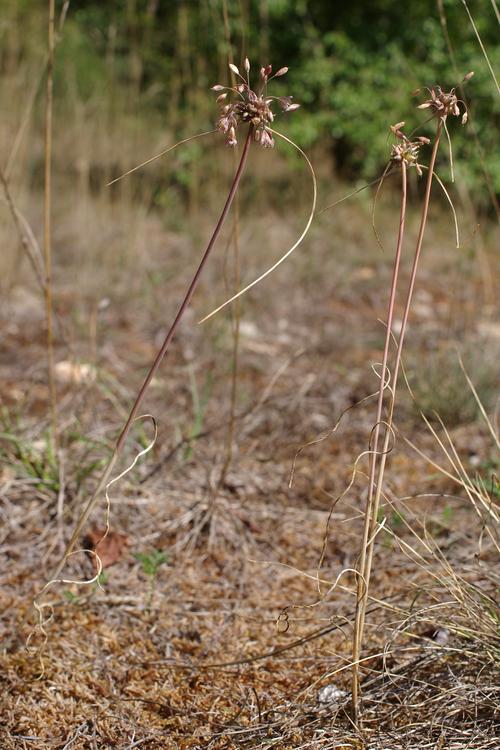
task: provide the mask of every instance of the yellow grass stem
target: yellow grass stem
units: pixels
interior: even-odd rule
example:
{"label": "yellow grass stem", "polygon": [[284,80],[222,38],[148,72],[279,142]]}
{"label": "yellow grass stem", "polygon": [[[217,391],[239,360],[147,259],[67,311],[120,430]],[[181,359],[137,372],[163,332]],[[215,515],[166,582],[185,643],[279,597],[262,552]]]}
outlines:
{"label": "yellow grass stem", "polygon": [[52,237],[51,222],[52,200],[52,143],[53,99],[53,76],[55,37],[55,0],[49,0],[48,37],[48,51],[46,89],[45,137],[44,146],[45,157],[44,178],[44,273],[45,277],[44,290],[47,332],[47,357],[49,392],[51,420],[51,438],[53,446],[57,446],[57,398],[55,381],[54,364],[52,280]]}

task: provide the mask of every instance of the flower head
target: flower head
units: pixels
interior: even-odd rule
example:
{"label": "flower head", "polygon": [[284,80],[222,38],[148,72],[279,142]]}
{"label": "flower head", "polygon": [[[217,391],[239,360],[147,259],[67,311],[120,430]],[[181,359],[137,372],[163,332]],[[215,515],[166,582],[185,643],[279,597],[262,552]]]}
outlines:
{"label": "flower head", "polygon": [[265,148],[274,148],[274,140],[272,135],[271,124],[274,120],[274,114],[272,110],[273,103],[277,101],[283,111],[291,111],[298,109],[300,105],[293,103],[293,96],[275,97],[267,95],[267,84],[273,78],[287,74],[288,68],[284,67],[280,69],[272,76],[272,65],[261,66],[259,86],[256,92],[250,88],[249,76],[250,64],[246,57],[244,67],[246,78],[241,75],[237,67],[233,64],[229,65],[231,71],[240,80],[234,87],[226,87],[218,84],[212,87],[213,91],[220,92],[217,101],[221,106],[221,112],[217,122],[218,130],[226,135],[226,144],[234,147],[237,143],[236,135],[239,124],[250,124],[254,129],[254,139]]}
{"label": "flower head", "polygon": [[400,164],[404,163],[406,167],[415,167],[419,176],[422,176],[422,169],[418,161],[419,151],[422,145],[427,145],[431,142],[428,138],[421,136],[412,141],[402,132],[402,128],[405,124],[404,121],[390,127],[390,129],[399,141],[392,146],[391,155],[391,160],[393,163]]}
{"label": "flower head", "polygon": [[[435,115],[445,120],[449,115],[456,116],[462,115],[462,124],[466,123],[468,118],[467,109],[465,103],[457,97],[455,87],[446,93],[438,84],[431,88],[425,87],[425,90],[430,94],[430,98],[418,106],[419,109],[431,109]],[[469,72],[463,79],[463,83],[467,82],[473,75],[473,72]],[[420,93],[419,89],[414,93]]]}

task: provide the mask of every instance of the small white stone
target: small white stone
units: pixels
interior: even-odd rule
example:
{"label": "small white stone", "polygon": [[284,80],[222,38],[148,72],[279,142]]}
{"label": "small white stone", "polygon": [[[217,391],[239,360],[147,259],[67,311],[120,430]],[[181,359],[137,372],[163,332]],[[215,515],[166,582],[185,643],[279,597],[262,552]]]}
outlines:
{"label": "small white stone", "polygon": [[96,371],[93,365],[86,363],[82,363],[72,362],[68,360],[64,360],[56,363],[54,369],[56,378],[59,382],[67,384],[79,384],[93,382],[96,377]]}
{"label": "small white stone", "polygon": [[325,704],[332,704],[337,703],[344,699],[347,695],[346,691],[338,688],[335,684],[330,684],[321,688],[318,692],[317,699],[318,703]]}
{"label": "small white stone", "polygon": [[443,646],[447,644],[449,639],[450,634],[448,629],[444,628],[437,628],[433,634],[432,639],[439,645]]}
{"label": "small white stone", "polygon": [[242,336],[250,338],[258,338],[261,334],[261,332],[255,323],[251,321],[245,320],[240,321],[240,332]]}

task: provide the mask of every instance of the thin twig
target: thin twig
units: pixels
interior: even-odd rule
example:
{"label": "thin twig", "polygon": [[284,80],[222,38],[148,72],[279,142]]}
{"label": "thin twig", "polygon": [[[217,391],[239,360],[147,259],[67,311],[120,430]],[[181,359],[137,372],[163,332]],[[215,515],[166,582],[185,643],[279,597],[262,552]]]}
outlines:
{"label": "thin twig", "polygon": [[[10,190],[8,180],[3,170],[0,167],[0,181],[2,184],[7,204],[12,216],[19,238],[22,247],[31,265],[38,283],[42,291],[45,292],[45,286],[42,267],[42,261],[39,247],[33,242],[34,238],[33,233],[29,234],[26,230],[27,223],[22,215],[15,205]],[[34,249],[35,247],[38,252],[38,256]]]}

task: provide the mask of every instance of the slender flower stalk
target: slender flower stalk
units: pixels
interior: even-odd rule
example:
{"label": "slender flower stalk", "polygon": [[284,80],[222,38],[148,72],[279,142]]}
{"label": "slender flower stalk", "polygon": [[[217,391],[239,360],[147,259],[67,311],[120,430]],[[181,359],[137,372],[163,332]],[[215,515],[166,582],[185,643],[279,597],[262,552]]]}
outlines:
{"label": "slender flower stalk", "polygon": [[[239,298],[230,312],[232,339],[231,380],[230,392],[229,415],[226,437],[225,455],[219,478],[214,493],[213,503],[216,501],[220,488],[224,485],[228,471],[232,463],[235,444],[236,413],[239,364],[240,329],[241,317],[241,302]],[[234,277],[233,281],[235,289],[239,291],[241,276],[240,249],[240,214],[239,195],[236,195],[233,211],[232,244],[233,248]],[[227,0],[223,0],[223,11],[224,25],[227,48],[228,65],[234,65]],[[233,88],[237,86],[237,80],[234,72],[231,68],[231,83]],[[246,58],[244,66],[250,70],[250,63]],[[226,274],[226,286],[229,287],[229,279]],[[234,160],[236,161],[236,155],[234,151]]]}
{"label": "slender flower stalk", "polygon": [[[246,125],[246,135],[241,155],[226,201],[214,230],[163,343],[145,378],[133,404],[128,417],[118,437],[112,454],[96,487],[81,514],[61,560],[57,564],[49,581],[35,599],[35,606],[41,614],[41,605],[37,602],[50,585],[58,581],[68,557],[72,554],[77,541],[86,523],[100,496],[114,480],[110,480],[114,468],[121,455],[132,425],[137,416],[147,390],[168,350],[187,308],[198,285],[201,275],[223,226],[235,197],[247,162],[250,146],[253,140],[269,146],[263,133],[267,130],[267,123],[273,119],[271,108],[271,99],[264,99],[271,70],[271,66],[262,67],[260,72],[261,86],[259,93],[255,94],[250,88],[248,79],[250,67],[249,61],[245,59],[246,82],[237,86],[230,90],[246,103],[243,107],[240,101],[232,105],[224,105],[223,117],[230,117],[231,125],[221,127],[219,118],[219,128],[228,136],[228,145],[236,146],[236,128],[240,125]],[[231,68],[236,75],[241,78],[238,69],[231,64]],[[282,104],[282,109],[292,109],[287,98],[286,106]],[[283,75],[287,69],[283,68],[274,75]],[[215,86],[216,91],[225,87]],[[255,136],[260,129],[260,136]]]}
{"label": "slender flower stalk", "polygon": [[137,395],[125,424],[117,440],[114,450],[95,490],[84,509],[80,517],[62,558],[51,575],[51,582],[57,581],[68,558],[72,552],[84,526],[88,519],[100,496],[108,484],[113,470],[122,451],[132,425],[137,415],[147,390],[169,348],[180,323],[195,291],[203,270],[226,219],[238,188],[247,160],[253,133],[253,126],[249,125],[247,134],[238,166],[229,193],[218,221],[199,264],[162,345],[155,358]]}
{"label": "slender flower stalk", "polygon": [[[430,143],[429,139],[422,137],[415,141],[411,141],[401,130],[406,123],[400,122],[390,128],[399,141],[392,147],[391,160],[384,174],[388,172],[389,166],[400,166],[401,178],[401,193],[400,216],[396,251],[393,268],[388,307],[385,339],[378,397],[376,420],[372,436],[372,442],[370,456],[370,469],[367,508],[372,507],[375,484],[375,477],[378,454],[378,449],[385,391],[389,388],[390,374],[387,365],[392,334],[394,310],[398,283],[405,226],[407,195],[407,169],[415,166],[418,176],[422,175],[422,169],[418,161],[420,146]],[[366,561],[366,555],[370,533],[370,513],[366,513],[360,557],[358,567],[360,573],[364,572]],[[354,670],[356,674],[353,684],[353,697],[359,688],[358,667],[361,644],[359,627],[355,627],[355,642],[353,648],[353,662],[356,666]],[[361,613],[365,582],[364,578],[360,575],[357,581],[357,615]],[[390,434],[390,430],[386,424],[386,433]]]}
{"label": "slender flower stalk", "polygon": [[[370,470],[369,491],[358,570],[361,574],[357,580],[357,592],[356,621],[353,642],[352,660],[353,664],[352,697],[355,716],[357,718],[359,699],[359,663],[362,639],[361,618],[366,605],[368,588],[364,574],[366,563],[366,556],[371,525],[371,517],[368,511],[372,503],[372,499],[376,468],[377,449],[382,418],[383,405],[385,390],[389,385],[389,379],[387,367],[392,331],[394,310],[404,235],[406,214],[407,190],[407,173],[406,164],[404,159],[401,163],[401,197],[399,226],[396,252],[394,262],[387,317],[386,330],[378,400],[376,421],[373,437],[373,451],[371,455]],[[386,433],[390,432],[386,425]]]}
{"label": "slender flower stalk", "polygon": [[[435,163],[443,127],[441,118],[438,123],[428,174],[420,225],[405,306],[392,377],[391,393],[387,418],[385,422],[385,434],[383,446],[380,452],[374,448],[373,454],[375,459],[379,457],[380,461],[374,495],[369,512],[367,511],[368,525],[366,551],[359,562],[363,562],[361,582],[363,591],[360,605],[358,605],[356,633],[358,643],[356,648],[361,648],[364,626],[364,622],[373,557],[374,541],[386,462],[390,449],[396,393],[404,341],[421,252],[426,225]],[[387,335],[391,336],[392,332],[388,329]]]}
{"label": "slender flower stalk", "polygon": [[[373,439],[373,451],[371,455],[368,507],[371,503],[375,477],[377,449],[380,430],[382,422],[382,413],[385,390],[389,385],[389,377],[387,367],[394,315],[394,310],[404,236],[406,215],[407,177],[406,162],[401,161],[401,201],[400,205],[398,239],[396,247],[387,315],[386,331],[380,378],[380,386],[377,405],[377,415]],[[357,582],[356,624],[353,643],[353,679],[352,690],[353,702],[356,711],[358,703],[359,679],[359,659],[361,651],[362,634],[359,624],[362,611],[366,601],[367,581],[359,575]],[[365,520],[359,565],[359,572],[365,571],[366,557],[370,526],[370,516],[367,511],[365,515]],[[390,432],[386,425],[386,433]]]}
{"label": "slender flower stalk", "polygon": [[[446,127],[446,120],[449,115],[460,116],[460,103],[464,108],[462,124],[467,122],[467,112],[463,103],[456,97],[455,89],[445,93],[438,85],[428,90],[431,98],[418,107],[422,109],[430,108],[437,118],[436,133],[429,165],[420,223],[405,304],[401,329],[397,345],[391,384],[389,388],[387,363],[391,339],[393,335],[392,326],[402,244],[404,237],[404,221],[406,205],[406,167],[414,164],[419,175],[423,172],[418,162],[418,147],[429,140],[420,138],[413,143],[401,132],[402,122],[391,129],[401,142],[393,147],[392,160],[401,164],[402,172],[402,195],[397,247],[389,303],[388,316],[376,420],[370,448],[370,474],[362,542],[358,564],[357,597],[352,656],[352,704],[355,721],[359,722],[360,683],[359,670],[364,630],[365,616],[368,599],[378,515],[386,463],[390,449],[397,387],[407,326],[427,222],[430,199],[436,159],[443,131]],[[382,419],[384,392],[387,387],[390,394],[386,420]],[[383,445],[379,451],[380,428],[383,423],[385,430]],[[464,80],[468,80],[473,74],[468,74]]]}

